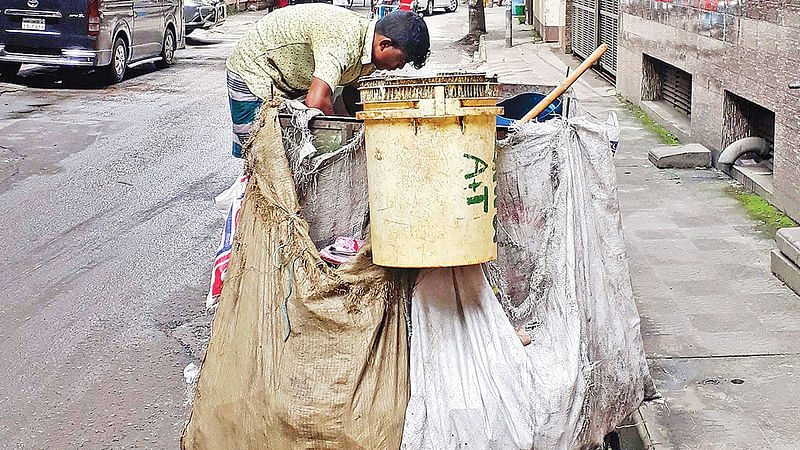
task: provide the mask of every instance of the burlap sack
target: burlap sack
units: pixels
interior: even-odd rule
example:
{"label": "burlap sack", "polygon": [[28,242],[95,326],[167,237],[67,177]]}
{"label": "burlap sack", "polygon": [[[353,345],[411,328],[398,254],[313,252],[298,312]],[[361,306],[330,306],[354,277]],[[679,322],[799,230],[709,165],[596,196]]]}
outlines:
{"label": "burlap sack", "polygon": [[356,257],[336,271],[322,263],[302,215],[281,138],[275,105],[263,108],[258,129],[247,156],[252,173],[243,205],[228,274],[213,325],[212,334],[197,385],[192,412],[181,443],[184,449],[399,448],[409,393],[406,324],[403,318],[403,300],[408,294],[408,281],[404,272],[391,271],[372,264],[369,241]]}

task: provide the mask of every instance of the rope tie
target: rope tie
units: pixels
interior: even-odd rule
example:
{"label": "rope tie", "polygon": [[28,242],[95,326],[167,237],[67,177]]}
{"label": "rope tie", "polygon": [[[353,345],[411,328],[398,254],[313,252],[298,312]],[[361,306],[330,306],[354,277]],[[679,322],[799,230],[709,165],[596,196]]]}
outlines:
{"label": "rope tie", "polygon": [[[279,208],[288,214],[285,221],[287,224],[287,234],[286,239],[276,250],[273,257],[275,266],[280,270],[286,265],[277,258],[282,256],[283,249],[290,245],[292,240],[292,226],[295,221],[302,219],[298,212],[290,213],[283,208]],[[284,298],[282,305],[282,312],[284,320],[286,323],[286,334],[283,341],[287,342],[291,333],[291,323],[288,314],[287,308],[289,299],[293,291],[293,279],[295,263],[300,258],[300,254],[291,260],[289,271],[289,285],[288,292]]]}
{"label": "rope tie", "polygon": [[287,234],[286,239],[275,251],[273,257],[274,263],[276,267],[281,268],[285,265],[277,259],[282,255],[283,249],[290,245],[292,238],[291,232],[292,230],[292,225],[294,221],[302,219],[298,212],[289,213],[289,212],[282,208],[279,208],[288,214],[284,222],[287,222]]}
{"label": "rope tie", "polygon": [[301,257],[297,255],[297,257],[293,259],[290,265],[289,282],[289,289],[287,294],[284,299],[282,306],[282,311],[285,322],[287,327],[286,334],[283,341],[286,342],[288,341],[291,331],[291,323],[288,314],[287,309],[288,301],[292,293],[293,289],[293,280],[294,268],[296,261]]}

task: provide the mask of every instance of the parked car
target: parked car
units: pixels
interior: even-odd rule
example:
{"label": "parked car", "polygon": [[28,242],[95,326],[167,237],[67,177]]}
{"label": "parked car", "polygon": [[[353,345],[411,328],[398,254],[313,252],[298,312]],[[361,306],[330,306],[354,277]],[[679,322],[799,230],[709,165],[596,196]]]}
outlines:
{"label": "parked car", "polygon": [[122,80],[129,65],[153,60],[161,67],[173,64],[175,49],[185,47],[182,0],[2,0],[4,7],[0,13],[0,76],[14,76],[23,63],[79,67],[97,67],[109,83],[114,83]]}
{"label": "parked car", "polygon": [[208,29],[220,24],[223,22],[226,16],[226,6],[224,0],[184,0],[184,5],[183,9],[185,21],[185,32],[187,36],[197,29]]}
{"label": "parked car", "polygon": [[433,14],[435,8],[442,8],[447,12],[452,12],[457,11],[459,0],[412,0],[412,8],[414,11],[421,12],[428,17]]}

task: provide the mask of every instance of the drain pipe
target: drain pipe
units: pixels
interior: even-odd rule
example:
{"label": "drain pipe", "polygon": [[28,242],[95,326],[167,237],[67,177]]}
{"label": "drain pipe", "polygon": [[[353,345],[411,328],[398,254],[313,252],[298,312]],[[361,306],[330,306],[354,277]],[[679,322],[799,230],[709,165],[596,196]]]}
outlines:
{"label": "drain pipe", "polygon": [[724,149],[720,154],[717,163],[718,168],[724,172],[729,174],[732,166],[741,156],[747,153],[755,153],[766,156],[770,150],[768,142],[764,139],[759,137],[745,137],[734,142]]}

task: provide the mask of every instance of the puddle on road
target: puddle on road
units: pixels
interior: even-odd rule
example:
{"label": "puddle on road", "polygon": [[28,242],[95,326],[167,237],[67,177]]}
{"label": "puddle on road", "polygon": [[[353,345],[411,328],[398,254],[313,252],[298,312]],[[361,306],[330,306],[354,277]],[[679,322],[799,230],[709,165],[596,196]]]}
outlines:
{"label": "puddle on road", "polygon": [[94,90],[98,90],[106,87],[96,79],[98,77],[88,76],[86,72],[69,68],[62,68],[51,66],[24,65],[22,69],[14,80],[13,85],[18,85],[20,88],[51,89],[55,90],[49,94],[56,94],[62,90],[76,89],[85,90],[89,89]]}
{"label": "puddle on road", "polygon": [[0,136],[0,193],[7,191],[15,184],[33,175],[47,175],[60,172],[62,169],[59,163],[67,157],[85,149],[96,142],[98,138],[114,126],[114,122],[91,120],[69,123],[46,121],[28,114],[19,113],[20,117],[32,117],[18,119],[3,127]]}

